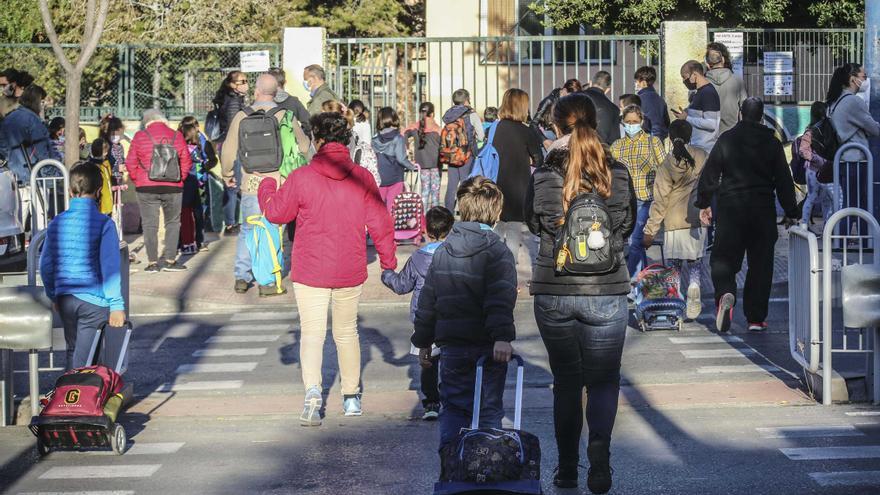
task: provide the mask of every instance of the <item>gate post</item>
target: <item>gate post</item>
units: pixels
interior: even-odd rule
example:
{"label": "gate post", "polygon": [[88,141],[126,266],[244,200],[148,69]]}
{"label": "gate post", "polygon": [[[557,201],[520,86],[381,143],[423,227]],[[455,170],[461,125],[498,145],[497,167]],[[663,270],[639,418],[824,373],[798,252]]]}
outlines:
{"label": "gate post", "polygon": [[690,59],[703,61],[708,40],[707,23],[700,21],[667,21],[661,23],[660,34],[661,41],[662,79],[663,96],[670,109],[686,108],[688,104],[688,91],[682,83],[680,72],[681,66]]}
{"label": "gate post", "polygon": [[325,53],[326,29],[317,27],[306,27],[304,28],[284,28],[283,35],[282,67],[286,74],[286,84],[285,91],[298,97],[306,106],[311,98],[302,85],[302,77],[304,68],[313,64],[319,64],[327,70],[327,84],[334,75],[325,64],[327,59]]}
{"label": "gate post", "polygon": [[[880,2],[869,2],[865,2],[865,18],[864,45],[865,49],[864,58],[866,75],[871,81],[869,104],[869,109],[874,120],[880,121],[880,58],[880,19]],[[874,166],[880,166],[880,138],[869,138],[869,147],[875,159]],[[872,213],[875,218],[880,218],[880,209],[874,204]],[[877,183],[868,185],[874,188],[875,196],[880,193]],[[880,171],[875,171],[875,177],[880,177]]]}

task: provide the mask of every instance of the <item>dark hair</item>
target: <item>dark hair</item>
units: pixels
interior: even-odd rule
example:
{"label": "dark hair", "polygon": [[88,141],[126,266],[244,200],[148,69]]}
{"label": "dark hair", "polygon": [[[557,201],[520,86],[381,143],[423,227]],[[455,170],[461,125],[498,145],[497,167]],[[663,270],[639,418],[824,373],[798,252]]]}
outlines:
{"label": "dark hair", "polygon": [[78,197],[86,195],[96,195],[102,187],[103,180],[101,172],[97,164],[81,161],[74,164],[70,171],[69,177],[70,189],[73,196]]}
{"label": "dark hair", "polygon": [[345,117],[338,113],[334,112],[325,112],[310,117],[310,123],[314,139],[324,141],[324,144],[335,142],[348,146],[351,139],[351,132],[348,121]]}
{"label": "dark hair", "polygon": [[285,71],[281,68],[277,67],[273,67],[269,69],[268,74],[274,76],[277,82],[279,87],[283,88],[286,82],[286,75]]}
{"label": "dark hair", "polygon": [[641,99],[638,95],[632,94],[624,94],[619,96],[619,102],[623,104],[624,108],[633,105],[641,107],[642,101],[641,103]]}
{"label": "dark hair", "polygon": [[434,115],[435,107],[432,102],[422,102],[419,107],[419,114],[425,114],[421,116],[418,123],[418,149],[420,150],[424,149],[427,143],[426,136],[426,122],[428,118]]}
{"label": "dark hair", "polygon": [[470,101],[470,96],[469,92],[465,89],[457,89],[452,96],[452,100],[455,105],[462,105]]}
{"label": "dark hair", "polygon": [[199,134],[199,130],[198,126],[192,123],[181,123],[178,129],[184,137],[186,143],[189,144],[197,145],[200,143]]}
{"label": "dark hair", "polygon": [[216,106],[221,106],[227,94],[233,91],[232,84],[237,75],[244,74],[243,72],[236,70],[228,73],[222,81],[212,101]]}
{"label": "dark hair", "polygon": [[99,133],[100,137],[110,142],[110,134],[117,130],[124,129],[124,125],[121,119],[110,114],[107,114],[101,120],[99,126]]}
{"label": "dark hair", "polygon": [[35,113],[39,114],[42,109],[42,100],[47,97],[47,93],[42,87],[35,84],[29,84],[24,90],[19,99],[19,104],[23,107],[30,109]]}
{"label": "dark hair", "polygon": [[448,235],[454,223],[454,216],[448,209],[442,206],[434,206],[426,212],[426,227],[427,233],[430,237],[438,240]]}
{"label": "dark hair", "polygon": [[0,72],[0,77],[5,77],[8,81],[9,82],[14,82],[14,81],[17,76],[19,71],[13,68],[8,68],[1,71]]}
{"label": "dark hair", "polygon": [[592,85],[600,88],[604,90],[610,87],[612,82],[612,77],[610,73],[606,71],[602,70],[597,72],[596,72],[592,79]]}
{"label": "dark hair", "polygon": [[366,106],[360,99],[356,99],[349,102],[348,109],[352,111],[354,118],[355,122],[367,122],[367,117]]}
{"label": "dark hair", "polygon": [[575,93],[583,91],[582,85],[578,79],[573,78],[568,80],[564,83],[562,87],[569,93]]}
{"label": "dark hair", "polygon": [[486,107],[484,111],[483,118],[484,116],[484,121],[489,122],[494,122],[498,117],[498,107]]}
{"label": "dark hair", "polygon": [[539,125],[544,128],[547,129],[551,128],[553,123],[552,118],[552,108],[555,102],[559,100],[561,92],[561,88],[556,88],[550,92],[550,94],[539,102],[535,115],[532,120],[532,125]]}
{"label": "dark hair", "polygon": [[635,72],[634,77],[635,81],[642,81],[646,82],[649,86],[654,85],[657,79],[657,72],[655,68],[651,66],[642,66]]}
{"label": "dark hair", "polygon": [[682,72],[686,72],[689,76],[694,73],[705,75],[705,70],[702,63],[698,61],[694,60],[688,60],[682,67]]}
{"label": "dark hair", "polygon": [[763,118],[764,104],[760,98],[754,97],[749,97],[741,103],[740,112],[742,116],[742,120],[752,122],[761,122]]}
{"label": "dark hair", "polygon": [[392,107],[383,107],[379,109],[377,116],[377,132],[390,128],[396,128],[400,126],[399,118],[397,113]]}
{"label": "dark hair", "polygon": [[49,122],[48,129],[51,139],[58,139],[58,135],[61,130],[65,128],[65,119],[62,117],[55,117]]}
{"label": "dark hair", "polygon": [[837,101],[843,92],[844,88],[848,88],[850,78],[858,74],[863,67],[857,63],[848,63],[835,69],[831,78],[825,100],[828,106],[830,106]]}
{"label": "dark hair", "polygon": [[30,86],[34,83],[35,78],[31,74],[26,71],[15,71],[12,77],[8,78],[15,83],[17,87],[26,88]]}
{"label": "dark hair", "polygon": [[[711,56],[710,52],[717,52],[722,58],[723,56],[724,63],[723,67],[730,69],[732,68],[731,56],[729,50],[723,43],[717,42],[712,42],[707,45],[706,53],[705,57],[707,64],[715,65],[720,61]],[[715,60],[713,62],[709,60]]]}
{"label": "dark hair", "polygon": [[810,122],[809,127],[812,127],[825,117],[826,117],[828,105],[822,101],[814,101],[811,106],[810,111]]}
{"label": "dark hair", "polygon": [[691,167],[695,167],[695,160],[685,146],[690,143],[693,130],[692,125],[685,120],[675,119],[669,126],[669,137],[672,142],[672,156],[679,162],[684,161]]}
{"label": "dark hair", "polygon": [[109,142],[99,137],[97,138],[91,143],[90,148],[91,156],[95,158],[104,158],[104,149],[106,146],[109,150]]}
{"label": "dark hair", "polygon": [[198,121],[196,117],[191,115],[189,115],[182,118],[179,125],[178,130],[182,130],[180,129],[185,125],[193,125],[197,127],[198,127]]}
{"label": "dark hair", "polygon": [[607,164],[605,150],[597,131],[597,110],[590,97],[583,93],[576,93],[559,99],[553,107],[553,121],[563,135],[570,135],[567,169],[563,181],[562,204],[563,210],[567,210],[570,203],[579,193],[586,191],[594,191],[604,198],[610,198],[612,176]]}

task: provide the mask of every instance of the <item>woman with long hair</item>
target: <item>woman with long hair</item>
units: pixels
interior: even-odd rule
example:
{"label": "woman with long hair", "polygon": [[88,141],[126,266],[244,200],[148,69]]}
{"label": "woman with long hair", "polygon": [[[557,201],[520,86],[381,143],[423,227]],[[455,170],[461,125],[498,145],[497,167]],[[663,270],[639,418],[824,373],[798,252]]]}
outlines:
{"label": "woman with long hair", "polygon": [[[219,128],[220,136],[215,142],[219,152],[228,131],[230,124],[237,113],[245,107],[245,100],[249,90],[249,82],[245,73],[238,71],[232,71],[225,77],[216,93],[212,102],[218,113]],[[238,221],[239,193],[239,185],[242,177],[240,165],[236,159],[234,170],[235,186],[225,185],[224,213],[226,226],[224,231],[225,235],[238,235],[240,228]]]}
{"label": "woman with long hair", "polygon": [[372,148],[376,153],[378,161],[378,170],[381,181],[379,188],[379,193],[387,208],[390,216],[395,198],[404,191],[404,170],[415,171],[416,167],[407,157],[405,140],[400,133],[400,122],[397,112],[390,107],[383,107],[378,111],[377,120],[377,133],[372,140]]}
{"label": "woman with long hair", "polygon": [[434,103],[424,102],[419,105],[419,119],[404,130],[404,136],[407,140],[412,139],[414,143],[414,158],[420,169],[421,193],[425,211],[433,207],[443,205],[440,201],[441,183],[441,171],[439,164],[440,135],[441,129],[434,118],[435,110]]}
{"label": "woman with long hair", "polygon": [[[866,75],[864,68],[859,63],[848,63],[834,70],[829,86],[825,101],[828,107],[828,111],[838,135],[840,144],[856,143],[868,146],[868,138],[880,136],[880,125],[870,114],[866,100],[859,96],[869,94],[870,79]],[[853,149],[843,153],[842,162],[863,162],[868,160],[861,151]],[[835,157],[824,157],[830,161]]]}
{"label": "woman with long hair", "polygon": [[[534,298],[534,311],[554,379],[554,422],[559,462],[553,483],[560,487],[576,487],[578,482],[579,447],[584,418],[582,399],[584,387],[588,392],[586,415],[589,431],[587,454],[590,464],[587,485],[593,493],[606,493],[611,487],[610,447],[611,435],[617,411],[621,360],[628,318],[626,295],[630,289],[629,276],[623,260],[623,241],[633,230],[636,208],[632,182],[625,166],[615,160],[598,136],[596,108],[587,95],[579,93],[560,98],[552,110],[554,127],[560,138],[553,143],[543,165],[535,171],[528,193],[526,216],[530,230],[540,237],[540,251],[533,268],[530,291]],[[555,238],[563,225],[568,207],[580,193],[595,192],[605,201],[611,218],[610,232],[611,254],[618,259],[617,268],[607,273],[595,275],[557,274],[554,253]]]}
{"label": "woman with long hair", "polygon": [[352,131],[353,131],[353,136],[356,136],[358,143],[366,143],[368,146],[372,138],[372,132],[369,118],[369,114],[364,103],[360,100],[356,99],[348,103],[348,108],[352,113],[354,123]]}

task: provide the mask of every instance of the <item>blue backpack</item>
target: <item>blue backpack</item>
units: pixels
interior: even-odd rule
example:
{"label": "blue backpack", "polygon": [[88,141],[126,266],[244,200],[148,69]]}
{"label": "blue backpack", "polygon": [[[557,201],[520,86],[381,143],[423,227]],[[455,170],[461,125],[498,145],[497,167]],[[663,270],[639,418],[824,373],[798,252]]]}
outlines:
{"label": "blue backpack", "polygon": [[497,151],[494,147],[494,138],[499,122],[497,121],[490,126],[488,137],[476,160],[469,178],[477,176],[483,176],[497,183],[497,179],[499,168],[499,156]]}
{"label": "blue backpack", "polygon": [[246,237],[246,244],[251,257],[253,274],[257,283],[264,286],[274,284],[278,293],[283,292],[282,283],[282,226],[271,224],[263,215],[253,215],[246,218],[247,223],[253,226],[252,233]]}

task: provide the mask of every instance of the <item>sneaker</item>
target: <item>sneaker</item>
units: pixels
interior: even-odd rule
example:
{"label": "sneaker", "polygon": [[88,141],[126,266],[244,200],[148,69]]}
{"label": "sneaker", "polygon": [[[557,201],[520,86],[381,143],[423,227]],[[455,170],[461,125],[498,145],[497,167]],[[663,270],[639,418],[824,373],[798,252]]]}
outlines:
{"label": "sneaker", "polygon": [[434,421],[438,419],[439,417],[440,404],[433,402],[427,403],[424,407],[425,411],[422,417],[423,420],[428,421]]}
{"label": "sneaker", "polygon": [[733,308],[735,304],[735,298],[733,294],[727,293],[721,297],[716,314],[716,327],[720,333],[729,332],[733,316]]}
{"label": "sneaker", "polygon": [[150,263],[144,270],[145,273],[159,273],[160,269],[158,263]]}
{"label": "sneaker", "polygon": [[590,465],[588,472],[587,484],[590,491],[595,494],[603,494],[608,492],[611,488],[613,471],[610,466],[610,458],[609,441],[597,439],[590,442],[588,446],[587,452]]}
{"label": "sneaker", "polygon": [[238,235],[240,231],[240,226],[238,225],[229,225],[231,226],[226,226],[224,230],[224,236],[231,236]]}
{"label": "sneaker", "polygon": [[186,245],[180,248],[180,253],[184,255],[192,255],[196,254],[197,250],[197,248],[195,244],[189,244],[191,245]]}
{"label": "sneaker", "polygon": [[197,245],[197,248],[198,252],[208,252],[209,250],[208,244],[206,243],[202,244]]}
{"label": "sneaker", "polygon": [[765,322],[759,322],[755,323],[748,323],[748,331],[757,333],[761,333],[766,331],[769,325]]}
{"label": "sneaker", "polygon": [[171,262],[166,261],[166,262],[162,268],[162,271],[173,272],[182,272],[187,270],[187,267],[175,261],[169,261]]}
{"label": "sneaker", "polygon": [[343,404],[344,414],[346,416],[362,416],[361,398],[360,394],[355,395],[345,396]]}
{"label": "sneaker", "polygon": [[283,287],[281,287],[281,291],[279,292],[276,286],[272,285],[271,286],[267,285],[259,285],[259,297],[268,297],[286,294],[287,290]]}
{"label": "sneaker", "polygon": [[556,467],[554,471],[553,484],[560,488],[576,488],[578,485],[578,471],[577,466],[571,467],[564,467],[560,465]]}
{"label": "sneaker", "polygon": [[322,422],[320,411],[323,405],[323,401],[321,391],[316,387],[310,387],[305,396],[304,408],[300,418],[300,424],[303,426],[320,426]]}
{"label": "sneaker", "polygon": [[251,285],[245,280],[237,279],[234,285],[234,290],[236,293],[243,294],[247,292]]}
{"label": "sneaker", "polygon": [[699,286],[695,285],[691,285],[688,289],[687,293],[686,312],[687,319],[693,320],[697,319],[700,315],[702,311],[701,294],[701,290]]}

